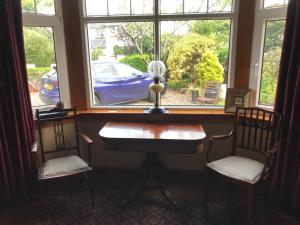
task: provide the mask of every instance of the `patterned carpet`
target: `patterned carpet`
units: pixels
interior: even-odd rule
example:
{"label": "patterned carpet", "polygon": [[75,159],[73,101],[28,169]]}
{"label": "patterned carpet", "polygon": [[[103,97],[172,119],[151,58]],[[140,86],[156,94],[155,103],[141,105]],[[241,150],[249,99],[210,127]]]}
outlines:
{"label": "patterned carpet", "polygon": [[[45,218],[37,223],[39,225],[60,225],[64,224],[75,225],[148,225],[242,225],[247,224],[244,219],[244,207],[241,196],[233,192],[224,198],[219,198],[216,193],[212,193],[212,196],[205,210],[200,192],[190,184],[182,184],[170,185],[170,192],[172,197],[181,208],[180,210],[173,210],[165,204],[163,199],[158,191],[148,191],[143,194],[132,202],[125,208],[121,207],[121,202],[125,200],[127,195],[133,187],[133,183],[126,178],[118,180],[112,178],[104,182],[98,181],[95,188],[95,208],[91,210],[91,201],[86,187],[74,189],[74,182],[72,187],[63,190],[63,194],[48,198],[45,205]],[[268,222],[268,213],[263,209],[256,209],[253,221],[250,225],[270,225]]]}

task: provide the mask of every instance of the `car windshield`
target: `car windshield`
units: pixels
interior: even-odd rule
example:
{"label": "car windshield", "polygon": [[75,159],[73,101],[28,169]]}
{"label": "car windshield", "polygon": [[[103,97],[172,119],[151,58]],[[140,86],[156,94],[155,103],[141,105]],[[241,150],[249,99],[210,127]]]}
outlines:
{"label": "car windshield", "polygon": [[115,65],[115,67],[117,71],[118,75],[129,77],[133,75],[143,75],[143,72],[140,71],[128,65],[124,64],[121,64],[119,63]]}
{"label": "car windshield", "polygon": [[100,75],[111,76],[115,76],[117,75],[115,70],[112,65],[98,64],[93,64],[93,69],[95,73],[95,74]]}
{"label": "car windshield", "polygon": [[105,64],[101,63],[96,63],[92,65],[94,71],[96,75],[105,76],[115,76],[130,77],[135,74],[140,75],[141,75],[144,73],[128,65],[120,63]]}

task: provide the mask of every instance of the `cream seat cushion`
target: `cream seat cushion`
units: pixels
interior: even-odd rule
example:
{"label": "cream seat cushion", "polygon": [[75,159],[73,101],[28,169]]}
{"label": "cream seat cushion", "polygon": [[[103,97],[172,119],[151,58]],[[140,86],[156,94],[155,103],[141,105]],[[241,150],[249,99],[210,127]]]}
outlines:
{"label": "cream seat cushion", "polygon": [[252,184],[256,183],[259,179],[261,175],[264,166],[265,165],[259,162],[248,158],[237,156],[231,156],[219,160],[208,163],[206,166],[217,172],[230,178],[232,178],[246,182]]}
{"label": "cream seat cushion", "polygon": [[92,168],[88,166],[86,162],[81,159],[80,157],[76,156],[72,155],[74,156],[70,156],[52,159],[46,161],[44,165],[41,169],[39,175],[39,179],[45,179],[64,176],[68,175],[75,174],[87,171],[92,170]]}

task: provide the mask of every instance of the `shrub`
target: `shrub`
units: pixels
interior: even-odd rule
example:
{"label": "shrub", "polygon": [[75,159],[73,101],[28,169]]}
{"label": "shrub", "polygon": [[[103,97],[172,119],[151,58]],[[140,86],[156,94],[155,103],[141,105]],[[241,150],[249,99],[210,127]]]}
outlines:
{"label": "shrub", "polygon": [[199,79],[199,64],[203,59],[203,55],[208,51],[210,51],[209,55],[206,56],[206,61],[201,67],[202,71],[204,70],[203,66],[209,67],[218,63],[218,59],[214,57],[212,58],[211,54],[215,54],[216,50],[216,44],[214,40],[203,36],[198,34],[192,34],[185,36],[177,42],[174,45],[169,55],[167,62],[168,67],[169,71],[169,77],[168,82],[173,84],[173,86],[179,87],[183,87],[187,88],[192,84],[199,87],[199,80],[201,80],[201,76]]}
{"label": "shrub", "polygon": [[133,54],[135,55],[130,55],[126,56],[120,60],[118,60],[122,63],[130,65],[130,66],[139,70],[143,72],[146,72],[147,70],[148,64],[150,61],[150,56],[145,54],[143,55]]}
{"label": "shrub", "polygon": [[279,48],[275,48],[277,49],[273,49],[268,52],[264,54],[263,68],[261,78],[260,94],[259,103],[261,104],[268,105],[272,106],[274,104],[277,85],[278,76],[279,70],[279,65],[281,53],[281,49]]}
{"label": "shrub", "polygon": [[122,55],[126,54],[126,50],[125,47],[120,46],[116,45],[114,45],[113,50],[115,56],[118,55]]}
{"label": "shrub", "polygon": [[29,68],[27,69],[28,79],[31,80],[35,79],[39,79],[44,75],[50,71],[51,71],[51,67],[38,67],[36,68]]}
{"label": "shrub", "polygon": [[103,55],[103,51],[100,47],[96,47],[98,48],[93,49],[91,54],[92,56],[92,60],[98,60],[99,56],[102,56]]}
{"label": "shrub", "polygon": [[201,62],[198,65],[198,69],[199,73],[198,74],[198,80],[200,87],[204,87],[207,82],[210,81],[215,81],[219,83],[222,83],[224,79],[223,75],[224,71],[223,66],[219,63],[218,58],[216,54],[209,50],[203,54]]}

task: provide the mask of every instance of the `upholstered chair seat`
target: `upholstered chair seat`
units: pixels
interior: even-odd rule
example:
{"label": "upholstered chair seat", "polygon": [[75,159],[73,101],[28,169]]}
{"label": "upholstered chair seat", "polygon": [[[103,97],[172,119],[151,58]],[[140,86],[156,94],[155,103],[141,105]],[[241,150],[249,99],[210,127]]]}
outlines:
{"label": "upholstered chair seat", "polygon": [[88,166],[88,164],[79,157],[75,155],[64,157],[52,159],[46,161],[43,167],[40,168],[39,179],[46,179],[51,178],[60,177],[68,175],[76,174],[92,170],[92,168]]}
{"label": "upholstered chair seat", "polygon": [[[210,181],[209,177],[212,175],[217,175],[225,181],[242,187],[247,190],[247,196],[246,200],[247,206],[247,221],[250,222],[254,208],[254,199],[256,187],[260,184],[265,184],[265,193],[266,203],[268,203],[268,193],[272,169],[271,164],[278,151],[277,145],[275,144],[278,136],[281,122],[281,117],[278,113],[255,107],[237,107],[234,126],[228,134],[222,135],[210,135],[208,148],[206,156],[207,160],[207,163],[205,167],[207,174],[207,182],[205,196],[205,202],[207,202]],[[232,141],[232,148],[228,157],[228,155],[221,159],[215,160],[213,158],[212,150],[218,148],[213,148],[213,145],[218,141],[227,139]],[[240,154],[246,155],[250,157],[244,157]],[[255,160],[260,158],[262,162]]]}
{"label": "upholstered chair seat", "polygon": [[[36,110],[36,114],[39,142],[33,145],[32,150],[33,158],[37,160],[38,169],[37,180],[41,202],[41,208],[42,218],[44,215],[44,205],[43,201],[46,193],[46,186],[52,181],[69,177],[78,178],[81,187],[83,179],[87,181],[91,199],[91,206],[94,207],[94,200],[93,175],[91,148],[93,141],[85,134],[78,132],[77,112],[75,107],[73,108],[56,108],[49,110],[40,111],[39,109]],[[86,144],[81,146],[86,148],[80,150],[81,142]],[[80,155],[86,155],[86,162]],[[81,154],[85,151],[86,149],[88,154]]]}
{"label": "upholstered chair seat", "polygon": [[208,163],[207,166],[208,167],[213,170],[225,176],[245,182],[252,184],[254,184],[259,180],[263,170],[264,164],[259,162],[258,161],[243,157],[239,156],[232,156]]}

